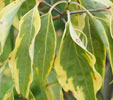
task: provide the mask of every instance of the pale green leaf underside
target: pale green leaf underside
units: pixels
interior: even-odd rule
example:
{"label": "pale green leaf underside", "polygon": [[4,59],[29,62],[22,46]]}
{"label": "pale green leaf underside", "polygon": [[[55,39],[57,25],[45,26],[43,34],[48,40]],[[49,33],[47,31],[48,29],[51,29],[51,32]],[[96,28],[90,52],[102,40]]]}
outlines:
{"label": "pale green leaf underside", "polygon": [[8,60],[12,74],[13,79],[15,84],[16,89],[18,93],[19,94],[20,94],[24,97],[28,98],[29,91],[30,85],[32,81],[32,77],[33,75],[32,70],[32,66],[33,60],[32,62],[33,54],[33,50],[30,48],[33,47],[34,39],[34,38],[38,32],[40,28],[40,18],[39,13],[36,5],[35,7],[22,17],[21,21],[20,22],[20,27],[18,36],[17,36],[15,48],[11,54],[10,53],[9,62]]}
{"label": "pale green leaf underside", "polygon": [[8,5],[0,11],[0,56],[2,54],[5,43],[7,39],[10,28],[15,16],[16,16],[17,13],[20,7],[23,2],[24,1],[16,1],[12,2],[12,3]]}
{"label": "pale green leaf underside", "polygon": [[46,15],[41,16],[41,28],[39,32],[36,37],[35,41],[34,50],[34,66],[37,72],[38,79],[39,79],[41,84],[45,83],[46,79],[48,76],[51,70],[53,63],[55,55],[56,45],[56,33],[53,25],[51,13],[47,13]]}

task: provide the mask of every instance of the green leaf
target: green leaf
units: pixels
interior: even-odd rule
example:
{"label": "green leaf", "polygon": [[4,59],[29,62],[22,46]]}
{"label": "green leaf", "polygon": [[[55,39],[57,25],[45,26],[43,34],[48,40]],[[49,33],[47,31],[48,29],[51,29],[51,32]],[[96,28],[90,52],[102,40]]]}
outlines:
{"label": "green leaf", "polygon": [[19,19],[26,13],[30,10],[36,5],[37,1],[38,0],[31,0],[33,1],[29,0],[25,0],[25,1],[22,5],[18,12],[18,14],[17,14]]}
{"label": "green leaf", "polygon": [[0,0],[0,10],[8,4],[14,1],[15,0]]}
{"label": "green leaf", "polygon": [[99,37],[100,35],[101,40],[104,44],[107,50],[110,60],[111,67],[112,69],[112,73],[113,71],[113,51],[112,53],[113,49],[113,44],[112,46],[113,40],[110,33],[109,25],[107,24],[108,23],[102,20],[99,20],[95,18],[94,19],[93,17],[92,22],[98,32]]}
{"label": "green leaf", "polygon": [[56,74],[55,70],[52,70],[48,78],[49,85],[52,91],[54,98],[54,100],[63,100],[63,97],[62,88],[58,82],[56,75]]}
{"label": "green leaf", "polygon": [[46,81],[46,86],[42,86],[42,83],[41,85],[39,81],[41,80],[37,80],[37,77],[36,70],[34,70],[33,75],[34,73],[33,77],[33,81],[31,85],[31,90],[34,95],[36,99],[37,100],[54,100],[52,91],[51,90],[49,86],[47,86],[47,82]]}
{"label": "green leaf", "polygon": [[[82,5],[88,9],[94,9],[101,8],[105,8],[109,6],[113,6],[113,4],[108,0],[79,0]],[[92,14],[98,17],[105,18],[108,14],[109,16],[109,12],[103,11],[99,12],[92,12]]]}
{"label": "green leaf", "polygon": [[3,100],[14,100],[14,95],[13,90],[14,86],[10,88],[7,92],[3,98]]}
{"label": "green leaf", "polygon": [[85,20],[86,20],[85,28],[84,31],[88,39],[88,42],[87,47],[88,51],[89,51],[95,56],[96,60],[95,67],[98,72],[99,72],[103,79],[104,80],[105,69],[106,57],[106,50],[104,45],[99,36],[98,32],[99,32],[96,28],[91,19],[87,16]]}
{"label": "green leaf", "polygon": [[[106,46],[108,53],[110,61],[112,72],[113,74],[113,38],[111,36],[109,26],[106,22],[102,21],[101,21],[103,25],[106,32],[106,40],[104,41],[107,41],[108,46]],[[102,35],[102,34],[101,33],[101,35]]]}
{"label": "green leaf", "polygon": [[42,87],[40,86],[37,98],[37,100],[54,100],[54,99],[51,89],[48,87]]}
{"label": "green leaf", "polygon": [[17,1],[19,0],[15,1],[8,5],[0,11],[0,56],[2,54],[4,46],[6,42],[10,28],[15,16],[16,16],[17,13],[19,9],[23,2],[24,1]]}
{"label": "green leaf", "polygon": [[13,39],[13,33],[12,35],[13,31],[13,28],[11,26],[11,29],[9,33],[8,37],[4,46],[4,50],[2,54],[0,56],[0,67],[4,65],[6,62],[7,64],[7,60],[9,55],[13,48],[13,42],[12,37]]}
{"label": "green leaf", "polygon": [[43,85],[45,85],[46,79],[48,76],[50,72],[54,61],[56,46],[56,33],[53,25],[52,16],[50,12],[45,15],[41,16],[41,28],[39,32],[36,37],[35,41],[34,50],[34,66],[37,72],[38,80],[40,80],[40,84]]}
{"label": "green leaf", "polygon": [[30,90],[29,96],[29,100],[36,100],[34,96]]}
{"label": "green leaf", "polygon": [[13,86],[13,82],[11,76],[10,70],[8,64],[4,65],[1,69],[0,67],[0,100],[3,100],[3,98],[8,90],[9,89]]}
{"label": "green leaf", "polygon": [[66,25],[63,38],[61,43],[61,47],[58,55],[55,62],[55,68],[59,82],[65,91],[72,91],[73,94],[77,100],[96,100],[96,94],[97,92],[100,88],[102,84],[102,80],[100,75],[96,71],[94,67],[95,61],[95,57],[89,52],[86,49],[78,37],[76,33],[73,28],[69,17],[68,23],[67,21]]}
{"label": "green leaf", "polygon": [[33,48],[34,39],[40,28],[40,18],[39,13],[36,5],[35,7],[22,17],[21,21],[20,22],[20,26],[19,33],[16,40],[16,44],[15,48],[11,54],[10,53],[9,62],[8,60],[12,74],[13,79],[15,84],[16,89],[19,95],[20,93],[23,97],[28,98],[30,85],[32,81],[33,71],[32,73],[33,68],[32,70],[33,58],[33,53],[32,46]]}

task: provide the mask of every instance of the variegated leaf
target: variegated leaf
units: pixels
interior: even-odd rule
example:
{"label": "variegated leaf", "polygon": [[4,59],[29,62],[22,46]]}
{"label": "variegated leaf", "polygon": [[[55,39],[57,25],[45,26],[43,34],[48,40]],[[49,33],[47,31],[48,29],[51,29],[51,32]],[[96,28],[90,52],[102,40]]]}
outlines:
{"label": "variegated leaf", "polygon": [[25,1],[22,5],[18,12],[18,14],[17,14],[19,19],[26,13],[35,6],[38,0],[31,0],[33,1],[29,0],[25,0]]}
{"label": "variegated leaf", "polygon": [[70,21],[69,19],[67,23],[66,24],[66,25],[63,38],[62,40],[60,49],[59,54],[56,59],[55,64],[55,69],[57,73],[57,75],[59,82],[65,91],[72,91],[73,94],[77,100],[96,100],[96,94],[97,92],[100,88],[102,84],[102,79],[98,72],[96,71],[94,67],[95,61],[95,57],[89,52],[87,50],[84,46],[74,30]]}
{"label": "variegated leaf", "polygon": [[99,20],[95,18],[94,19],[93,17],[92,22],[94,26],[98,32],[99,37],[100,35],[101,40],[104,44],[106,48],[109,55],[111,67],[112,69],[112,74],[113,72],[113,51],[112,53],[113,49],[113,44],[112,46],[113,40],[110,34],[110,32],[109,25],[107,24],[108,23],[102,20]]}
{"label": "variegated leaf", "polygon": [[100,73],[104,81],[105,68],[106,58],[106,50],[104,45],[103,42],[102,42],[100,37],[99,36],[98,32],[99,32],[96,28],[92,22],[92,19],[91,21],[88,15],[85,20],[86,20],[85,28],[84,31],[87,36],[88,40],[88,42],[87,49],[95,56],[96,60],[95,66],[96,70]]}
{"label": "variegated leaf", "polygon": [[[113,71],[113,54],[112,50],[113,52],[112,48],[113,50],[112,42],[113,44],[112,34],[112,18],[111,14],[113,12],[113,8],[112,8],[109,10],[109,12],[107,12],[103,11],[105,12],[92,13],[98,17],[100,17],[99,20],[100,19],[106,24],[102,25],[104,24],[102,23],[97,19],[95,18],[92,19],[92,21],[97,30],[100,37],[106,48],[109,55],[111,67],[112,69],[112,73]],[[85,7],[89,9],[93,8],[96,9],[94,8],[99,8],[111,6],[111,8],[113,5],[113,3],[109,0],[80,0],[80,1]],[[105,19],[104,20],[102,19],[103,15]],[[109,26],[110,28],[110,29],[108,28]],[[110,11],[111,13],[109,13]],[[109,22],[110,20],[111,22]],[[91,5],[93,6],[90,6]]]}
{"label": "variegated leaf", "polygon": [[33,72],[32,71],[33,49],[32,49],[34,41],[34,39],[40,28],[40,18],[39,13],[36,5],[33,9],[31,9],[28,13],[23,16],[20,22],[20,24],[19,33],[17,37],[16,42],[15,48],[11,54],[10,53],[9,62],[8,60],[12,74],[13,79],[15,84],[16,89],[19,95],[20,93],[23,97],[28,98],[30,85],[32,81]]}
{"label": "variegated leaf", "polygon": [[51,70],[53,63],[55,55],[56,47],[56,33],[53,25],[52,16],[50,12],[45,15],[41,16],[41,28],[39,32],[36,37],[35,41],[34,50],[34,66],[37,72],[38,79],[40,80],[40,83],[44,85],[46,81],[46,79],[48,76]]}
{"label": "variegated leaf", "polygon": [[15,1],[8,5],[0,11],[0,56],[2,54],[4,46],[6,42],[10,28],[15,16],[16,16],[17,13],[24,0],[19,1],[20,0],[18,0],[16,1]]}

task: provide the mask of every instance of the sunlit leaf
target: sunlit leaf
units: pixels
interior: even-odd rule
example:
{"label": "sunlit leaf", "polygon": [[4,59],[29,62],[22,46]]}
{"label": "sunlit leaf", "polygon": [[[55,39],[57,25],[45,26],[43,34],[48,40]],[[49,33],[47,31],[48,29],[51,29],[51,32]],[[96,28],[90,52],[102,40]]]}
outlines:
{"label": "sunlit leaf", "polygon": [[40,28],[40,18],[39,13],[36,5],[32,10],[31,10],[21,19],[20,24],[19,32],[18,36],[16,40],[16,44],[15,48],[11,54],[10,55],[9,59],[9,63],[12,74],[13,79],[15,84],[16,89],[18,93],[19,94],[26,98],[28,98],[30,85],[32,81],[32,75],[33,77],[32,73],[33,75],[32,69],[33,51],[31,47],[33,46],[34,40],[34,39]]}
{"label": "sunlit leaf", "polygon": [[44,85],[46,81],[46,79],[48,76],[51,70],[53,63],[55,55],[56,45],[56,34],[53,24],[51,13],[50,12],[45,15],[41,16],[41,28],[39,32],[36,37],[35,41],[34,50],[34,66],[37,72],[38,79],[40,80],[40,83]]}

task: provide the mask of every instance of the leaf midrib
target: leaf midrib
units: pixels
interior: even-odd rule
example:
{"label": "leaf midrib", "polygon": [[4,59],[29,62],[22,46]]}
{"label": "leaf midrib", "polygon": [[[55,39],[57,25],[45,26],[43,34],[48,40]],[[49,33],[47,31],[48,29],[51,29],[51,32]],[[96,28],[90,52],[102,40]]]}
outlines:
{"label": "leaf midrib", "polygon": [[45,60],[46,54],[46,50],[47,46],[46,48],[47,44],[47,38],[49,30],[49,22],[50,24],[49,20],[50,16],[49,14],[48,16],[47,29],[45,40],[45,44],[44,47],[45,45],[44,53],[44,57],[42,69],[42,78],[41,78],[43,82],[44,72]]}

